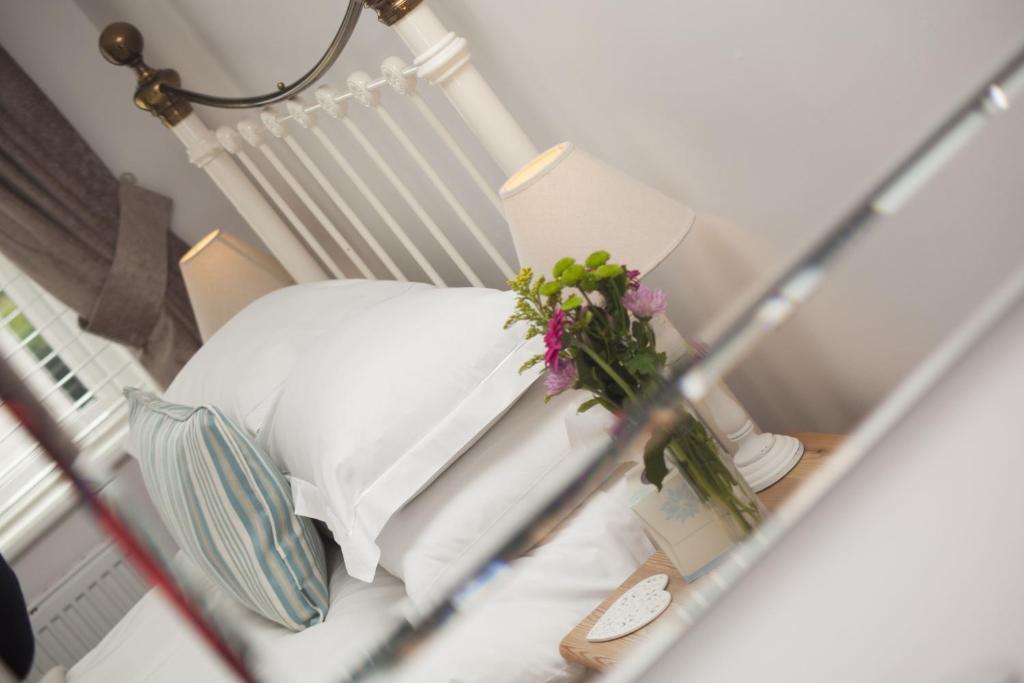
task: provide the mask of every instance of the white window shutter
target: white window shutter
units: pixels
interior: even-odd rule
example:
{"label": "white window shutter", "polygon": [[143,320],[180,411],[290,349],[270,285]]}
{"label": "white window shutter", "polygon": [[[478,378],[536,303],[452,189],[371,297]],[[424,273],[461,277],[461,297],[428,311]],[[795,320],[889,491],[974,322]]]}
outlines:
{"label": "white window shutter", "polygon": [[[127,429],[127,406],[122,392],[125,387],[136,386],[159,392],[159,388],[128,348],[81,331],[76,314],[45,291],[0,254],[0,353],[40,400],[82,451],[81,460],[96,469],[119,459]],[[6,409],[0,410],[0,549],[8,558],[18,553],[37,534],[74,503],[73,493],[36,442]]]}

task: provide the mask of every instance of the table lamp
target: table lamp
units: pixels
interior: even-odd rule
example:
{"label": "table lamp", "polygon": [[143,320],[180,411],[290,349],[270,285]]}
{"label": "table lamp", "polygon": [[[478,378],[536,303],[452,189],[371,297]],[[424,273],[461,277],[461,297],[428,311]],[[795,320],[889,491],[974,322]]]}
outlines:
{"label": "table lamp", "polygon": [[[502,187],[500,194],[520,264],[532,266],[537,273],[548,273],[560,257],[585,255],[602,248],[615,260],[640,271],[642,277],[650,273],[680,245],[697,220],[693,210],[565,142],[545,151],[514,174]],[[750,417],[721,384],[714,386],[703,402],[718,428],[738,446],[733,461],[754,491],[763,490],[783,477],[801,460],[803,445],[792,437],[759,433]],[[683,354],[687,345],[668,320],[656,322],[659,344],[673,361]]]}
{"label": "table lamp", "polygon": [[224,324],[249,303],[272,291],[295,283],[282,266],[269,254],[230,234],[215,229],[194,245],[180,260],[180,266],[201,337],[205,342]]}

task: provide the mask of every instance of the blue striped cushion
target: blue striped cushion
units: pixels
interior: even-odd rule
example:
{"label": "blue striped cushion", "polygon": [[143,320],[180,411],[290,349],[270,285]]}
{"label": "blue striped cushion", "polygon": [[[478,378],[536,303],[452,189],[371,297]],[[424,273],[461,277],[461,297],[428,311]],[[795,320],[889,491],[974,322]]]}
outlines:
{"label": "blue striped cushion", "polygon": [[130,407],[129,450],[139,458],[146,486],[166,526],[183,551],[226,591],[250,609],[295,631],[323,621],[329,605],[324,548],[309,519],[294,515],[289,485],[268,456],[214,407],[191,408],[166,402],[139,389],[126,389]]}

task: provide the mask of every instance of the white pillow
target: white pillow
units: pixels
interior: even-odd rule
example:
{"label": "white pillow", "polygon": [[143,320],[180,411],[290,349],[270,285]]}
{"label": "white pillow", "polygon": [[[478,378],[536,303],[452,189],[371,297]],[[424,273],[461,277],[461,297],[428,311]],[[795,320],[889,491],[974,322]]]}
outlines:
{"label": "white pillow", "polygon": [[[319,337],[295,366],[260,439],[290,475],[297,514],[323,520],[341,547],[349,575],[369,582],[373,578],[380,554],[376,539],[391,517],[460,455],[520,396],[536,377],[536,373],[518,374],[518,367],[541,347],[538,338],[524,343],[522,327],[504,330],[502,325],[514,306],[514,293],[477,288],[437,288],[421,284],[405,284],[402,292],[348,316],[345,324]],[[346,285],[371,291],[384,283],[364,282]]]}
{"label": "white pillow", "polygon": [[538,382],[485,434],[441,476],[392,518],[377,540],[382,552],[380,563],[383,568],[405,582],[407,594],[417,603],[424,601],[438,584],[444,585],[448,573],[478,544],[485,542],[502,521],[538,504],[542,482],[569,459],[571,449],[565,426],[565,419],[578,405],[571,393],[556,397],[545,405],[543,384]]}
{"label": "white pillow", "polygon": [[191,406],[208,405],[216,406],[235,424],[240,426],[254,436],[259,433],[296,361],[323,335],[346,325],[353,316],[385,299],[399,295],[414,286],[408,283],[380,282],[369,286],[363,281],[329,281],[288,287],[271,293],[255,301],[236,315],[205,343],[180,372],[164,394],[167,401]]}

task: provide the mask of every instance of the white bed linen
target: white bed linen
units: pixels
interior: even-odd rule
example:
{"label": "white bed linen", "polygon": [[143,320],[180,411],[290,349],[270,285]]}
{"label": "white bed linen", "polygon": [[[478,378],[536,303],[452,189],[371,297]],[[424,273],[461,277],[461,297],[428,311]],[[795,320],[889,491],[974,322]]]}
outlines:
{"label": "white bed linen", "polygon": [[[394,618],[394,609],[404,597],[404,589],[400,581],[382,572],[374,583],[369,584],[349,578],[340,561],[340,553],[331,553],[330,607],[325,622],[296,633],[248,611],[231,612],[242,616],[238,625],[251,647],[255,672],[268,681],[324,682],[337,680],[338,662],[341,657],[356,657],[384,633]],[[99,644],[70,670],[67,677],[69,683],[219,683],[237,680],[155,589],[147,593]],[[288,662],[288,679],[281,678],[280,662]]]}
{"label": "white bed linen", "polygon": [[259,439],[291,479],[296,513],[325,522],[343,551],[349,574],[370,582],[381,557],[377,539],[390,519],[460,456],[508,410],[537,377],[517,372],[524,362],[544,348],[538,339],[524,341],[524,324],[505,329],[503,324],[514,307],[514,293],[481,288],[438,288],[418,283],[336,281],[315,287],[365,293],[367,299],[378,297],[382,288],[392,296],[347,316],[338,316],[334,328],[320,335],[293,366]]}
{"label": "white bed linen", "polygon": [[[421,683],[552,683],[566,680],[577,670],[563,661],[557,650],[561,638],[654,551],[626,504],[623,492],[617,487],[609,492],[598,492],[546,542],[510,564],[509,570],[468,605],[464,614],[453,620],[401,679]],[[381,571],[371,585],[352,578],[335,561],[331,581],[331,605],[326,621],[296,634],[251,614],[243,624],[259,657],[255,671],[274,683],[333,681],[340,677],[340,662],[357,660],[375,638],[385,632],[404,593],[401,582]],[[154,590],[135,606],[104,640],[68,673],[68,683],[139,683],[220,682],[234,679]]]}
{"label": "white bed linen", "polygon": [[561,639],[655,551],[628,506],[624,481],[607,492],[597,492],[545,542],[509,564],[509,569],[473,598],[402,670],[395,673],[390,683],[563,683],[581,673],[581,666],[567,663],[558,652]]}
{"label": "white bed linen", "polygon": [[393,517],[377,541],[382,549],[381,568],[404,581],[407,593],[416,604],[429,597],[434,585],[444,584],[446,576],[478,545],[486,546],[494,534],[500,533],[504,520],[517,518],[523,509],[534,510],[542,501],[545,480],[575,466],[577,454],[572,453],[567,431],[567,417],[576,420],[574,399],[569,395],[558,396],[545,405],[543,384],[537,381],[506,414],[442,475]]}

